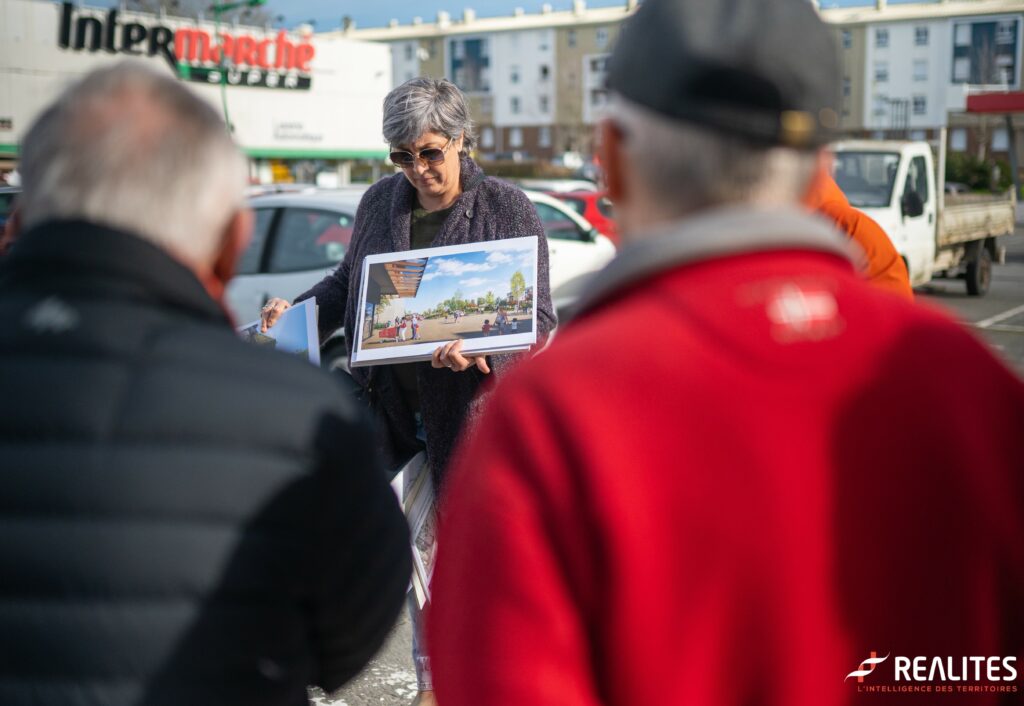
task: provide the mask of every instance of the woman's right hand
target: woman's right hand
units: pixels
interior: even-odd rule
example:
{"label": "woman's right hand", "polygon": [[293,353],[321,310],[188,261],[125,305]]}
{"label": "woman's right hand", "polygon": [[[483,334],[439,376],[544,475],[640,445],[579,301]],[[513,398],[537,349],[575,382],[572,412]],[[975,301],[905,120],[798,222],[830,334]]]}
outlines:
{"label": "woman's right hand", "polygon": [[280,317],[291,305],[288,301],[278,298],[271,298],[264,306],[261,311],[261,332],[265,332],[277,322]]}

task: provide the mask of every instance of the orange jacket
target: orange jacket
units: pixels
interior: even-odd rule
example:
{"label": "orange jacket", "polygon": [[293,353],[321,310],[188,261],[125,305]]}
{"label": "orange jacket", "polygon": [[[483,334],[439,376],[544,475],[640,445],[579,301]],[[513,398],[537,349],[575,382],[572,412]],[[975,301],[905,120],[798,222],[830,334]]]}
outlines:
{"label": "orange jacket", "polygon": [[844,232],[864,250],[867,259],[866,267],[862,272],[870,282],[888,290],[912,299],[913,295],[906,266],[884,230],[871,218],[851,205],[832,177],[823,169],[815,178],[804,202],[811,209],[826,216],[835,222],[838,228]]}

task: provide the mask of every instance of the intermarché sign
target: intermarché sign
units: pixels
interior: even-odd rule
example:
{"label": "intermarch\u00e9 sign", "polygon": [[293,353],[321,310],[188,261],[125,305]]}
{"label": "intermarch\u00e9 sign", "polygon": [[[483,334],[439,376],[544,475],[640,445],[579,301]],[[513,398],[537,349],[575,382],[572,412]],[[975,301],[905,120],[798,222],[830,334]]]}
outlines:
{"label": "intermarch\u00e9 sign", "polygon": [[62,5],[58,41],[60,48],[76,51],[117,53],[138,56],[162,56],[183,79],[206,83],[240,85],[257,87],[308,90],[311,86],[310,65],[316,49],[307,41],[292,43],[282,29],[273,39],[255,37],[251,35],[220,33],[218,42],[210,33],[198,28],[171,28],[160,25],[149,26],[136,22],[119,23],[117,9],[108,10],[104,19],[88,15],[75,16],[73,4],[65,1]]}

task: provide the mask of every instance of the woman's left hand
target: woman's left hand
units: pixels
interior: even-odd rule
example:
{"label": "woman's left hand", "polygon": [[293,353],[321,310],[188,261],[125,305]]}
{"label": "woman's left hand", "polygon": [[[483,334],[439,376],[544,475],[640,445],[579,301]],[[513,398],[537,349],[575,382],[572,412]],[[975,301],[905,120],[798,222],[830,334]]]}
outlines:
{"label": "woman's left hand", "polygon": [[434,352],[431,361],[432,368],[448,368],[454,372],[462,372],[475,365],[481,373],[488,374],[490,370],[485,355],[465,355],[461,354],[462,342],[461,338],[437,348]]}

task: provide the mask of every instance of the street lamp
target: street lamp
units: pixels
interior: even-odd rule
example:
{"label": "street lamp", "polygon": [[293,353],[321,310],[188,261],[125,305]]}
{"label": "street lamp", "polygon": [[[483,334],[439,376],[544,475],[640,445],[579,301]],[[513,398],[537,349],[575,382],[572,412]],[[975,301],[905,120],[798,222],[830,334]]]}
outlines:
{"label": "street lamp", "polygon": [[233,130],[229,117],[226,94],[226,77],[224,43],[220,30],[220,22],[222,14],[241,8],[252,8],[264,5],[267,0],[241,0],[234,2],[228,2],[211,5],[209,11],[213,13],[215,18],[215,32],[220,46],[219,57],[219,65],[221,70],[220,80],[222,99],[222,105],[225,122],[229,135]]}

